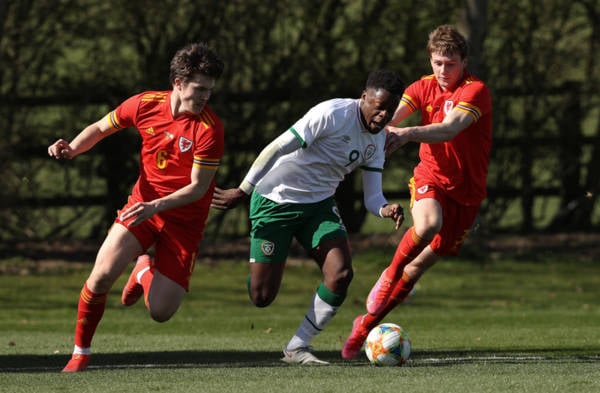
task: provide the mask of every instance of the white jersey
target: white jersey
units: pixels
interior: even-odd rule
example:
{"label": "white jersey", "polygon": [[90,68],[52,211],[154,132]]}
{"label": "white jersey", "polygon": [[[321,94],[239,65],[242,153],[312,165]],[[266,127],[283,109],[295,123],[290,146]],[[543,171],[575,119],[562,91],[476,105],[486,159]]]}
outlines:
{"label": "white jersey", "polygon": [[333,195],[344,177],[358,167],[368,170],[382,172],[385,158],[384,147],[386,136],[383,130],[375,134],[370,133],[364,126],[360,117],[359,99],[331,99],[313,107],[286,132],[292,132],[302,143],[302,148],[280,157],[269,171],[256,185],[255,191],[267,198],[278,203],[312,203],[321,201]]}

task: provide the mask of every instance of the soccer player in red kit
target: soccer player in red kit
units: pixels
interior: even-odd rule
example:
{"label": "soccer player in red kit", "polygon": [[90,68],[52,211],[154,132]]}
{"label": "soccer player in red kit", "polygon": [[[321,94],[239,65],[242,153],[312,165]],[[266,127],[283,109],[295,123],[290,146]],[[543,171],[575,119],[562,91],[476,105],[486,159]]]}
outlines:
{"label": "soccer player in red kit", "polygon": [[[170,79],[172,90],[146,92],[130,97],[100,120],[88,126],[70,142],[60,139],[48,148],[49,155],[58,159],[70,159],[87,151],[104,138],[124,128],[136,127],[141,137],[140,175],[126,204],[119,212],[97,255],[94,266],[80,293],[75,331],[73,355],[62,372],[76,372],[85,370],[89,364],[91,341],[104,312],[108,291],[130,262],[137,258],[137,262],[123,291],[122,303],[127,306],[134,304],[142,295],[152,318],[159,322],[167,321],[176,312],[189,288],[189,282],[207,217],[214,188],[214,176],[223,153],[224,135],[222,123],[206,104],[224,67],[222,60],[205,43],[193,43],[179,50],[172,59],[170,66]],[[145,252],[154,245],[154,262]]]}
{"label": "soccer player in red kit", "polygon": [[[409,142],[420,142],[419,161],[410,180],[412,227],[405,232],[389,265],[382,273],[367,298],[366,305],[367,313],[354,318],[352,330],[342,349],[342,358],[351,359],[358,355],[369,331],[374,327],[397,305],[405,299],[424,272],[433,265],[441,256],[456,255],[472,227],[482,201],[486,198],[486,181],[492,141],[491,130],[492,116],[491,95],[486,85],[466,70],[468,50],[466,39],[454,27],[443,24],[430,33],[427,48],[433,73],[411,84],[405,91],[388,129],[386,148],[388,154]],[[398,128],[393,126],[417,110],[421,111],[421,126]]]}

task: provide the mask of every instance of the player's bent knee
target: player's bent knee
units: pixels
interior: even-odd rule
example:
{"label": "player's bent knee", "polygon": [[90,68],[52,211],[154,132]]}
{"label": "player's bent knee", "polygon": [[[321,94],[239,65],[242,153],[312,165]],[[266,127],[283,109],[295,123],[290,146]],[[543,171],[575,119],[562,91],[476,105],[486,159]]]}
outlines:
{"label": "player's bent knee", "polygon": [[255,306],[259,308],[263,308],[269,306],[274,300],[275,296],[273,295],[257,293],[250,293],[250,298],[252,302]]}
{"label": "player's bent knee", "polygon": [[151,318],[155,321],[160,323],[165,322],[171,319],[171,317],[175,314],[174,310],[173,312],[160,312],[152,311],[151,309],[150,314]]}
{"label": "player's bent knee", "polygon": [[344,292],[350,285],[354,277],[354,273],[352,268],[351,268],[341,270],[335,274],[333,274],[324,277],[324,281],[326,286],[335,292],[339,293]]}
{"label": "player's bent knee", "polygon": [[272,299],[266,298],[268,299],[262,298],[251,298],[252,301],[255,306],[259,308],[263,308],[268,306],[272,303],[274,299]]}
{"label": "player's bent knee", "polygon": [[171,319],[171,317],[175,314],[179,307],[175,307],[171,304],[155,304],[149,303],[148,308],[151,318],[155,321],[160,323],[165,322]]}

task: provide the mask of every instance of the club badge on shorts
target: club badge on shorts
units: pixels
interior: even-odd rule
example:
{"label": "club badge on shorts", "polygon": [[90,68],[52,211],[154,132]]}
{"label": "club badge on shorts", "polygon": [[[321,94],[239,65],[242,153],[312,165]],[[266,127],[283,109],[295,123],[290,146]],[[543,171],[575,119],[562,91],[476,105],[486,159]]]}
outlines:
{"label": "club badge on shorts", "polygon": [[260,247],[263,254],[267,256],[269,256],[273,254],[275,249],[275,246],[273,242],[267,241],[263,241],[265,242],[262,242]]}
{"label": "club badge on shorts", "polygon": [[428,185],[425,185],[420,187],[417,190],[417,192],[420,194],[425,194],[428,190],[429,189]]}

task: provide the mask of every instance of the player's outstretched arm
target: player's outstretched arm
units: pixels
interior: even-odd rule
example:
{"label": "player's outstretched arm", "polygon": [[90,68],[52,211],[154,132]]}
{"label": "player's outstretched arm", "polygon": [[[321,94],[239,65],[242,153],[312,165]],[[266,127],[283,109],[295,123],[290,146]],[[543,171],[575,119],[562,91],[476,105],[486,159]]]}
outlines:
{"label": "player's outstretched arm", "polygon": [[302,147],[301,142],[296,138],[292,132],[286,131],[266,146],[261,152],[252,165],[248,173],[238,188],[228,189],[227,190],[215,187],[211,207],[221,210],[225,210],[233,208],[238,205],[240,201],[251,194],[255,186],[272,167],[279,157],[292,152]]}
{"label": "player's outstretched arm", "polygon": [[235,207],[243,200],[248,196],[246,193],[239,188],[223,189],[215,187],[211,203],[211,207],[221,210],[226,210],[231,209]]}
{"label": "player's outstretched arm", "polygon": [[48,147],[48,152],[49,156],[59,159],[70,159],[89,150],[100,141],[118,130],[119,129],[114,128],[107,115],[105,117],[94,123],[89,125],[76,136],[70,143],[62,138],[58,140]]}
{"label": "player's outstretched arm", "polygon": [[441,123],[434,123],[426,125],[400,128],[390,126],[386,127],[387,133],[385,148],[387,155],[391,153],[409,142],[426,143],[438,143],[448,141],[452,139],[459,133],[471,125],[475,120],[472,114],[460,110],[454,109],[447,115]]}
{"label": "player's outstretched arm", "polygon": [[202,198],[209,188],[212,183],[216,170],[212,168],[203,168],[193,165],[190,176],[191,183],[186,185],[170,194],[160,198],[144,202],[138,202],[121,212],[120,219],[124,221],[134,218],[128,225],[133,226],[137,225],[156,214],[161,212],[189,204]]}

